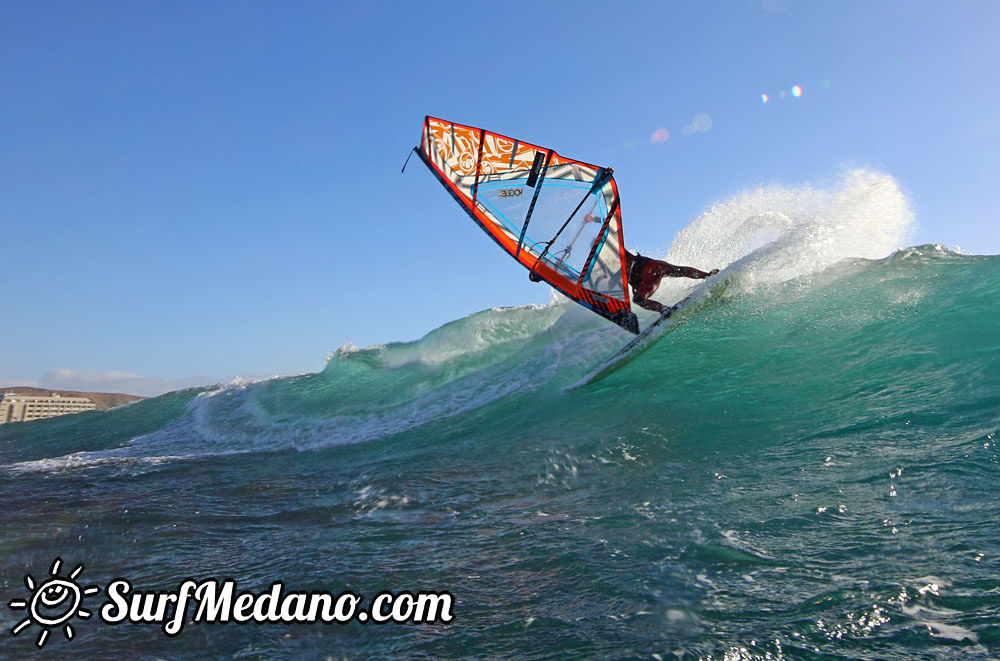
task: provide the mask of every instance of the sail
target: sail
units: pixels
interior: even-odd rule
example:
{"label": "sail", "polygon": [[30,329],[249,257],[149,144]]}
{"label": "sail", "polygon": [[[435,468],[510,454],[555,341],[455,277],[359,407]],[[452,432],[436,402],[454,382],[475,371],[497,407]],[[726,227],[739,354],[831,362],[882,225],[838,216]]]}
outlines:
{"label": "sail", "polygon": [[618,191],[611,170],[561,156],[553,150],[481,129],[427,116],[417,154],[462,207],[492,239],[527,269],[533,280],[544,280],[563,294],[635,334],[639,326],[629,301]]}

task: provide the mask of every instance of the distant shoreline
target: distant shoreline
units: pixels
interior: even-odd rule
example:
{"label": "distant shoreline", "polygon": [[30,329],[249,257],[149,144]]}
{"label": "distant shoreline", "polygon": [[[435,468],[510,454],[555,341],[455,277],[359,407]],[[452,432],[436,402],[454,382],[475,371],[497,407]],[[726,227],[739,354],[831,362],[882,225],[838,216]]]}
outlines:
{"label": "distant shoreline", "polygon": [[91,399],[98,410],[105,410],[143,399],[146,397],[120,393],[108,393],[76,391],[51,388],[44,388],[23,386],[0,387],[0,394],[13,393],[35,396],[48,396],[54,393],[69,397],[85,397]]}

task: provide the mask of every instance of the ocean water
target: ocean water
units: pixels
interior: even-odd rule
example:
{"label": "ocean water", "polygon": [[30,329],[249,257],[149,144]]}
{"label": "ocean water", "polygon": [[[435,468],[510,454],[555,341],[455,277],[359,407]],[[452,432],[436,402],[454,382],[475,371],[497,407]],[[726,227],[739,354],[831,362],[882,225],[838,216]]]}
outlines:
{"label": "ocean water", "polygon": [[[82,563],[78,583],[103,587],[83,601],[93,617],[72,619],[73,639],[54,626],[41,653],[62,658],[353,658],[984,659],[1000,657],[1000,449],[1000,257],[967,255],[938,245],[905,246],[913,215],[897,185],[887,174],[859,171],[823,188],[761,188],[716,204],[677,236],[667,258],[705,268],[725,265],[726,295],[684,321],[636,362],[582,390],[564,390],[627,340],[626,333],[569,303],[486,310],[452,322],[413,342],[336,350],[320,373],[176,392],[110,411],[0,427],[0,658],[31,658],[44,623],[34,622],[15,637],[9,633],[26,615],[7,602],[32,597],[23,576],[45,579],[56,556],[64,561],[63,576]],[[152,623],[105,624],[97,617],[108,583],[122,576],[143,591],[173,591],[184,579],[234,579],[241,589],[262,593],[277,580],[294,589],[357,593],[447,591],[455,598],[451,623],[189,624],[174,638]],[[661,300],[678,300],[693,283],[672,280],[661,287]]]}

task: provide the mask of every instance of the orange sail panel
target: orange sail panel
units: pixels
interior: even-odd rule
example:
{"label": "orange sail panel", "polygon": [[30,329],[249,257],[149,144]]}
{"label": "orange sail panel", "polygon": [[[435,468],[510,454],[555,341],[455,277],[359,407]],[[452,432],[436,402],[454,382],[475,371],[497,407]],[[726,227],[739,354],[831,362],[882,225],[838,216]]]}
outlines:
{"label": "orange sail panel", "polygon": [[529,270],[532,280],[543,280],[573,300],[634,333],[638,333],[638,325],[629,300],[618,190],[611,170],[561,156],[553,150],[476,128],[427,116],[417,154],[462,207],[492,239]]}

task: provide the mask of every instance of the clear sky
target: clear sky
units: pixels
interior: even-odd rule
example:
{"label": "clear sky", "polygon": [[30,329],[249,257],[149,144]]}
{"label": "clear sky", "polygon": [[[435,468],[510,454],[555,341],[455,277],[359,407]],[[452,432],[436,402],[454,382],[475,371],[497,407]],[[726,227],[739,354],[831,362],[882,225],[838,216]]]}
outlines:
{"label": "clear sky", "polygon": [[443,323],[492,306],[547,302],[550,288],[535,284],[470,221],[417,159],[398,172],[428,114],[505,133],[589,162],[614,167],[621,194],[626,242],[650,254],[664,254],[675,233],[716,202],[760,184],[821,184],[858,165],[887,172],[906,190],[918,221],[914,243],[940,243],[978,253],[1000,253],[1000,1],[756,0],[669,2],[221,2],[0,0],[0,270],[5,275],[0,383],[148,393],[200,381],[320,370],[327,353],[347,342],[363,345],[416,338]]}

